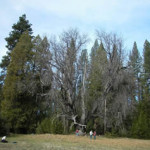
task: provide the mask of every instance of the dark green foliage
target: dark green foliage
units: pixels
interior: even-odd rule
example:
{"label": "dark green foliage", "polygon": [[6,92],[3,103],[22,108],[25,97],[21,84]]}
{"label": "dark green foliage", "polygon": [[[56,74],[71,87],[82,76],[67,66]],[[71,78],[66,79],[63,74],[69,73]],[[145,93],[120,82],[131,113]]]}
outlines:
{"label": "dark green foliage", "polygon": [[1,69],[2,67],[4,71],[6,70],[10,62],[10,58],[7,54],[7,56],[3,56],[2,61],[0,65]]}
{"label": "dark green foliage", "polygon": [[52,133],[57,134],[63,134],[64,127],[63,126],[62,122],[60,120],[56,119],[55,118],[52,122],[51,126],[52,132]]}
{"label": "dark green foliage", "polygon": [[145,139],[150,138],[150,89],[149,82],[150,76],[149,78],[150,68],[150,63],[149,59],[150,55],[150,44],[146,39],[144,46],[144,72],[142,74],[141,78],[141,82],[142,88],[141,86],[142,92],[141,90],[142,97],[141,95],[142,100],[138,103],[137,107],[133,121],[131,131],[131,136],[138,138],[143,138]]}
{"label": "dark green foliage", "polygon": [[[89,85],[88,90],[91,101],[90,100],[89,103],[89,107],[91,106],[91,102],[93,103],[93,101],[98,99],[101,95],[102,89],[103,89],[102,82],[102,78],[104,71],[105,66],[107,63],[106,53],[104,49],[102,42],[99,47],[98,48],[99,49],[95,49],[94,47],[96,47],[97,48],[97,46],[94,45],[92,49],[91,56],[91,60],[89,78]],[[97,45],[96,43],[98,42],[95,41],[95,44]]]}
{"label": "dark green foliage", "polygon": [[45,133],[52,133],[51,130],[51,119],[49,118],[45,118],[38,126],[36,130],[36,133],[40,134]]}
{"label": "dark green foliage", "polygon": [[36,96],[38,111],[38,121],[41,122],[47,115],[48,117],[51,112],[52,114],[52,109],[54,109],[52,103],[53,103],[52,100],[49,104],[49,106],[46,105],[47,101],[50,101],[50,97],[49,92],[51,90],[52,78],[51,59],[50,46],[47,37],[45,37],[42,39],[38,34],[33,41],[33,51],[34,53],[32,61],[33,61],[33,72],[31,75],[32,81],[32,85],[30,80],[29,79],[29,83],[32,87],[33,92]]}
{"label": "dark green foliage", "polygon": [[1,118],[1,115],[0,117],[0,136],[7,135],[8,131],[7,125],[5,120]]}
{"label": "dark green foliage", "polygon": [[25,32],[21,37],[19,41],[13,51],[11,55],[12,58],[9,66],[5,82],[3,91],[4,99],[2,102],[2,115],[7,121],[11,130],[16,132],[18,133],[22,133],[33,132],[33,128],[35,128],[35,124],[36,118],[35,120],[37,110],[36,109],[35,98],[34,96],[30,94],[28,87],[27,82],[26,82],[30,73],[32,70],[32,66],[31,61],[33,52],[32,51],[32,47],[31,36],[27,33],[29,32]]}
{"label": "dark green foliage", "polygon": [[149,41],[146,40],[144,44],[144,52],[143,50],[144,56],[144,69],[146,73],[150,73],[150,45]]}
{"label": "dark green foliage", "polygon": [[103,131],[104,127],[104,123],[102,119],[100,118],[95,118],[94,123],[94,130],[96,130],[97,134],[101,134],[100,135],[104,134]]}
{"label": "dark green foliage", "polygon": [[6,47],[8,48],[7,55],[3,56],[3,57],[0,64],[1,71],[0,78],[0,82],[1,86],[0,91],[0,102],[3,98],[3,94],[2,91],[4,83],[5,77],[6,79],[7,68],[10,63],[11,57],[11,53],[13,49],[14,49],[20,38],[22,34],[26,31],[28,31],[29,36],[30,35],[32,34],[32,30],[31,25],[27,19],[26,21],[26,16],[25,14],[20,17],[18,22],[12,26],[12,30],[9,34],[9,36],[5,38],[5,39],[7,43]]}
{"label": "dark green foliage", "polygon": [[89,134],[90,130],[93,130],[94,127],[94,123],[92,119],[90,119],[87,124],[86,131],[87,132],[88,132]]}
{"label": "dark green foliage", "polygon": [[96,39],[94,44],[91,50],[91,55],[90,53],[91,60],[91,64],[93,60],[96,55],[96,51],[98,50],[99,46],[98,40]]}
{"label": "dark green foliage", "polygon": [[12,51],[13,49],[16,45],[22,34],[26,31],[28,31],[29,35],[33,34],[32,33],[32,30],[31,25],[27,19],[26,21],[26,16],[24,13],[20,18],[19,16],[19,21],[17,23],[12,26],[13,32],[12,30],[9,34],[9,37],[5,38],[5,39],[7,43],[6,48],[7,46],[8,50]]}
{"label": "dark green foliage", "polygon": [[136,42],[134,42],[133,48],[131,54],[130,52],[129,60],[129,64],[131,68],[133,71],[135,77],[138,78],[139,74],[141,71],[142,63],[142,59],[138,50]]}
{"label": "dark green foliage", "polygon": [[94,118],[96,119],[90,119],[87,124],[86,131],[87,132],[89,133],[92,129],[94,131],[95,130],[98,135],[100,135],[104,134],[103,131],[104,126],[102,125],[104,124],[102,119],[98,118]]}
{"label": "dark green foliage", "polygon": [[30,35],[32,34],[32,30],[31,25],[27,19],[26,21],[26,16],[25,14],[23,15],[20,17],[19,16],[19,20],[16,24],[15,23],[12,27],[13,30],[9,33],[9,37],[6,37],[5,39],[7,43],[6,47],[8,48],[7,55],[3,56],[2,60],[0,64],[0,66],[2,69],[1,75],[2,77],[0,78],[3,78],[3,82],[6,76],[6,74],[7,68],[10,62],[11,58],[11,53],[13,49],[14,49],[20,38],[22,34],[26,31],[28,31],[29,36]]}
{"label": "dark green foliage", "polygon": [[144,44],[144,62],[143,67],[144,65],[144,71],[142,75],[141,86],[142,84],[142,102],[141,100],[139,104],[138,105],[136,114],[135,112],[135,117],[133,121],[131,133],[133,137],[140,138],[150,138],[150,87],[149,82],[150,76],[150,60],[149,62],[150,54],[150,43],[146,40]]}
{"label": "dark green foliage", "polygon": [[21,85],[23,80],[24,80],[26,76],[29,72],[31,68],[30,62],[32,57],[32,45],[31,38],[28,33],[29,32],[25,32],[21,37],[20,40],[16,46],[14,50],[11,55],[12,59],[8,68],[8,70],[5,82],[4,91],[4,98],[8,100],[12,100],[16,98],[17,94],[21,94],[25,87],[19,88],[19,86],[24,86],[22,85]]}
{"label": "dark green foliage", "polygon": [[134,42],[133,48],[129,56],[129,62],[128,62],[130,73],[131,71],[130,76],[131,74],[130,78],[132,78],[132,85],[131,83],[132,89],[133,91],[131,95],[132,99],[133,102],[138,101],[140,101],[142,99],[141,96],[142,92],[141,89],[141,83],[142,67],[142,59],[138,50],[136,42]]}
{"label": "dark green foliage", "polygon": [[[102,84],[101,80],[101,77],[102,73],[99,67],[99,65],[101,61],[100,57],[102,57],[101,52],[102,49],[100,48],[97,40],[96,40],[91,50],[91,60],[90,67],[89,82],[89,94],[91,98],[91,99],[95,100],[96,99],[100,96],[102,87],[101,82]],[[89,105],[91,105],[90,103]]]}
{"label": "dark green foliage", "polygon": [[136,138],[146,138],[144,139],[150,138],[150,101],[144,100],[140,102],[138,106],[138,112],[137,112],[134,120],[133,123],[131,131],[131,135]]}
{"label": "dark green foliage", "polygon": [[43,133],[48,133],[59,134],[63,134],[64,127],[63,126],[61,121],[55,118],[48,118],[44,119],[41,123],[42,124],[39,124],[36,130],[36,133],[40,134]]}
{"label": "dark green foliage", "polygon": [[5,39],[7,43],[6,47],[7,47],[9,51],[8,51],[6,56],[3,56],[2,63],[1,62],[0,67],[4,69],[9,65],[10,61],[10,56],[11,52],[14,48],[19,40],[22,34],[26,31],[28,31],[29,35],[33,34],[32,33],[32,30],[31,25],[27,19],[26,21],[26,16],[25,14],[23,15],[20,17],[19,16],[19,21],[15,24],[12,26],[13,32],[12,30],[9,34],[9,37],[5,38]]}

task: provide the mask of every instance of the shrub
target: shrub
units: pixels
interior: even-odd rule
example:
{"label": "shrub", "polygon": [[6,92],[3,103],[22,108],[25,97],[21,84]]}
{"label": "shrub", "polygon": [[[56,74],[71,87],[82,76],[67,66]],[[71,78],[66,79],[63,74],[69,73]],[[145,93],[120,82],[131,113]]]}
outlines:
{"label": "shrub", "polygon": [[42,124],[39,124],[36,130],[36,133],[40,134],[43,133],[51,133],[51,122],[50,118],[48,118],[44,119],[41,123]]}
{"label": "shrub", "polygon": [[57,119],[54,119],[51,123],[51,129],[52,133],[57,134],[63,134],[63,132],[64,128],[62,123],[60,123],[62,122]]}
{"label": "shrub", "polygon": [[141,111],[139,116],[138,116],[137,120],[135,120],[132,126],[131,133],[133,137],[138,138],[143,138],[145,139],[150,138],[150,129],[148,120],[149,120],[147,116],[144,112]]}
{"label": "shrub", "polygon": [[1,136],[6,135],[9,133],[9,128],[7,126],[6,122],[2,119],[0,117],[0,134]]}
{"label": "shrub", "polygon": [[93,120],[89,120],[87,124],[87,126],[86,130],[89,134],[90,130],[93,130],[93,126],[94,126]]}
{"label": "shrub", "polygon": [[63,130],[64,130],[63,124],[59,120],[55,118],[56,119],[52,118],[47,118],[43,120],[38,126],[36,130],[36,133],[40,134],[43,133],[48,133],[59,134],[63,134]]}

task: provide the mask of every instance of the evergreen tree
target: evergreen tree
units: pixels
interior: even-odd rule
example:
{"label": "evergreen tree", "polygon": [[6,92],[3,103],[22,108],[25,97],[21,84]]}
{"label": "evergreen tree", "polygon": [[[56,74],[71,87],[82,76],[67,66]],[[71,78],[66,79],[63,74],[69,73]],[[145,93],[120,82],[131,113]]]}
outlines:
{"label": "evergreen tree", "polygon": [[6,47],[7,47],[9,51],[12,51],[16,45],[18,41],[19,40],[21,35],[26,31],[28,31],[29,35],[32,35],[32,30],[31,25],[27,19],[26,21],[26,16],[24,13],[20,18],[19,16],[19,21],[15,24],[12,26],[13,31],[12,31],[9,33],[9,37],[6,37],[5,39],[7,43]]}
{"label": "evergreen tree", "polygon": [[10,58],[12,50],[13,50],[21,36],[25,31],[28,31],[29,35],[32,35],[32,30],[31,25],[27,19],[26,21],[26,16],[24,13],[20,18],[19,16],[19,20],[16,24],[15,23],[12,27],[13,30],[9,33],[9,37],[6,37],[5,39],[7,43],[6,47],[8,48],[7,54],[5,56],[4,55],[0,64],[1,69],[2,67],[1,76],[3,82],[5,77],[6,77],[6,73],[8,65],[9,65],[10,61],[11,58]]}
{"label": "evergreen tree", "polygon": [[[92,99],[96,99],[95,100],[101,95],[101,91],[103,87],[102,86],[102,77],[104,73],[104,68],[107,62],[106,53],[104,49],[103,44],[101,43],[98,49],[95,50],[95,48],[92,48],[91,55],[92,53],[91,58],[91,65],[90,69],[89,82],[89,90],[90,90],[89,92],[92,97]],[[95,45],[97,45],[97,42],[95,42],[95,43],[93,47],[97,47],[96,48],[98,47],[96,46]],[[92,54],[95,53],[95,55]]]}
{"label": "evergreen tree", "polygon": [[141,73],[142,67],[141,69],[142,65],[142,59],[138,50],[136,42],[134,42],[133,48],[129,56],[129,61],[128,63],[130,67],[130,69],[133,75],[133,79],[135,84],[135,88],[134,99],[139,100],[141,99],[141,90],[140,79]]}
{"label": "evergreen tree", "polygon": [[[96,51],[97,51],[97,49],[99,48],[99,44],[97,39],[95,40],[93,47],[91,48],[91,54],[90,53],[91,61],[94,60],[94,57],[96,56]],[[92,63],[92,62],[91,63]]]}
{"label": "evergreen tree", "polygon": [[150,73],[150,58],[149,60],[150,56],[150,45],[149,41],[146,40],[144,44],[144,49],[143,54],[144,52],[144,69],[145,73]]}
{"label": "evergreen tree", "polygon": [[35,98],[29,93],[30,89],[28,89],[27,80],[32,70],[32,59],[33,55],[32,48],[33,46],[31,41],[31,37],[27,31],[22,34],[22,35],[19,40],[19,41],[14,49],[11,54],[11,61],[8,67],[7,75],[5,80],[3,92],[4,96],[4,100],[2,102],[2,115],[7,121],[8,125],[11,130],[16,132],[23,133],[31,132],[33,131],[35,127],[35,123],[36,119],[35,120],[37,110],[36,107]]}
{"label": "evergreen tree", "polygon": [[139,76],[140,71],[141,73],[141,67],[142,59],[138,50],[136,42],[134,42],[132,51],[131,52],[129,56],[129,64],[132,68],[134,73],[134,75],[137,79]]}
{"label": "evergreen tree", "polygon": [[150,56],[150,43],[146,40],[144,44],[144,49],[143,54],[144,52],[144,66],[143,64],[144,68],[143,80],[143,84],[142,82],[143,85],[143,99],[147,99],[148,100],[150,96],[150,58],[149,60]]}
{"label": "evergreen tree", "polygon": [[5,39],[7,43],[6,47],[8,48],[7,54],[4,56],[3,57],[0,64],[1,71],[0,72],[0,87],[1,85],[0,92],[0,102],[3,98],[3,91],[2,93],[5,77],[6,79],[7,68],[10,63],[11,55],[12,50],[13,50],[17,43],[23,33],[23,32],[28,31],[28,32],[31,36],[32,32],[32,30],[31,25],[27,19],[26,21],[26,16],[25,14],[20,17],[19,16],[19,21],[15,24],[12,26],[12,30],[9,34],[9,36],[5,38]]}
{"label": "evergreen tree", "polygon": [[39,123],[47,113],[45,112],[51,112],[52,110],[52,103],[51,98],[49,93],[51,89],[52,81],[52,73],[51,62],[51,58],[52,56],[50,50],[50,46],[47,37],[45,37],[42,39],[38,34],[33,41],[34,46],[33,47],[34,54],[33,59],[33,66],[32,83],[30,80],[31,85],[33,90],[32,91],[33,95],[36,95],[38,110],[39,114],[38,115]]}
{"label": "evergreen tree", "polygon": [[144,71],[143,73],[141,82],[142,86],[142,100],[137,106],[137,112],[134,118],[134,120],[132,126],[132,131],[131,129],[132,136],[139,138],[150,138],[150,63],[149,59],[150,55],[150,43],[146,40],[144,44]]}
{"label": "evergreen tree", "polygon": [[135,115],[133,123],[131,132],[133,137],[140,138],[146,138],[144,139],[150,138],[150,101],[146,100],[143,100],[142,102],[141,100],[137,108],[137,113]]}
{"label": "evergreen tree", "polygon": [[[106,64],[107,64],[107,59],[106,52],[103,46],[103,43],[98,44],[98,41],[96,40],[93,47],[92,47],[90,56],[91,61],[90,62],[90,66],[88,80],[88,89],[87,91],[88,95],[88,99],[87,106],[90,115],[88,117],[88,121],[87,125],[88,127],[90,123],[90,127],[98,131],[99,130],[101,129],[101,133],[103,132],[103,121],[99,122],[98,123],[99,124],[98,127],[96,122],[94,121],[99,120],[101,119],[99,115],[98,116],[94,115],[100,110],[101,110],[100,113],[103,113],[104,109],[103,107],[102,109],[102,104],[103,102],[101,98],[103,89],[103,81],[102,81],[104,77]],[[98,129],[99,127],[100,129]],[[93,117],[94,116],[96,117]]]}

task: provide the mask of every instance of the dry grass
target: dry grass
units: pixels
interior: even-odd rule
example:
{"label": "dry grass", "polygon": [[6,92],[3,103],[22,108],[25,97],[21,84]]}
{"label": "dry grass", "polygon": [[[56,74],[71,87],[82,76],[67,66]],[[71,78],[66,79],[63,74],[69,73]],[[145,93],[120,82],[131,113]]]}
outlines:
{"label": "dry grass", "polygon": [[[97,139],[95,140],[90,140],[89,137],[86,136],[82,137],[78,137],[74,135],[58,135],[47,134],[43,135],[18,135],[10,137],[7,138],[9,142],[10,143],[4,144],[6,143],[0,143],[0,150],[150,150],[150,140],[140,140],[136,139],[120,138],[116,138],[110,139],[112,138],[97,137]],[[15,141],[18,143],[13,143]]]}

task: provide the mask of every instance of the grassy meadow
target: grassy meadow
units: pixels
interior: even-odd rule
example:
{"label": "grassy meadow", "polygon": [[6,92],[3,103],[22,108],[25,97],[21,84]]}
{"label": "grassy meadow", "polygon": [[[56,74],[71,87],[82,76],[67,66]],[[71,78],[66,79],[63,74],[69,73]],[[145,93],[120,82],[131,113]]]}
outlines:
{"label": "grassy meadow", "polygon": [[36,135],[14,135],[7,137],[8,143],[1,143],[0,141],[0,150],[150,150],[150,140],[129,139],[127,138],[113,138],[97,137],[97,139],[96,140],[92,139],[92,140],[88,137],[86,136],[82,137],[78,137],[74,135],[58,135],[46,134],[38,135],[34,134]]}

